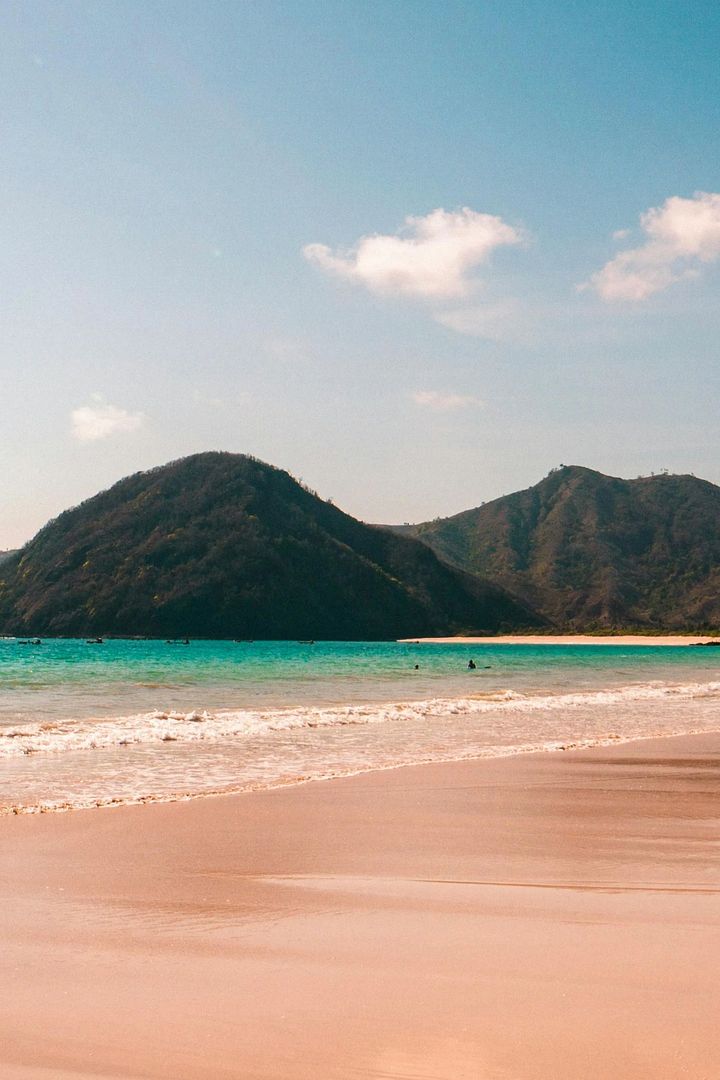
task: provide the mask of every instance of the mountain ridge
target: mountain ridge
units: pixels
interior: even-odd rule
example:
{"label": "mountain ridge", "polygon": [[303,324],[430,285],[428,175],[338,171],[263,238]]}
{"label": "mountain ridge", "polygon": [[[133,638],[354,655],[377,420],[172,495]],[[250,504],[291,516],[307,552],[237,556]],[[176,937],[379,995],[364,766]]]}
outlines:
{"label": "mountain ridge", "polygon": [[543,626],[545,620],[500,588],[443,562],[424,544],[360,522],[317,496],[284,471],[249,456],[213,451],[194,455],[125,478],[47,523],[27,545],[0,565],[0,626],[3,632],[43,636],[136,635],[160,636],[377,639],[476,630],[493,633],[503,628]]}
{"label": "mountain ridge", "polygon": [[451,564],[486,576],[522,598],[558,626],[576,630],[624,628],[699,629],[720,624],[720,487],[690,474],[659,474],[627,480],[574,464],[553,470],[535,485],[448,517],[412,526],[394,526],[392,531],[421,539]]}

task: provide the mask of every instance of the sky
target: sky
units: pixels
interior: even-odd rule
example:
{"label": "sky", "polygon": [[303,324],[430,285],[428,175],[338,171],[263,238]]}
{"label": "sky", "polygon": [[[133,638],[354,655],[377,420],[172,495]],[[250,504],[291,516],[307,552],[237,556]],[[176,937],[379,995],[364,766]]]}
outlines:
{"label": "sky", "polygon": [[536,482],[557,464],[581,464],[627,478],[665,469],[720,480],[720,5],[702,0],[677,2],[318,0],[232,2],[9,0],[0,6],[1,199],[0,288],[0,549],[22,544],[50,518],[127,475],[197,451],[220,449],[252,454],[286,470],[355,516],[371,522],[414,522],[454,513]]}

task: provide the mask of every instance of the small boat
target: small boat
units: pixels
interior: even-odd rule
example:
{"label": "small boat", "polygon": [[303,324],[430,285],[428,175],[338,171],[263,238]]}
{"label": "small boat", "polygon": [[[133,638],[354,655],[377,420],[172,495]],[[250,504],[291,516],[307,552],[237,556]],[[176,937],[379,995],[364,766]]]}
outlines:
{"label": "small boat", "polygon": [[91,639],[87,639],[86,642],[88,644],[104,644],[104,639],[100,637]]}

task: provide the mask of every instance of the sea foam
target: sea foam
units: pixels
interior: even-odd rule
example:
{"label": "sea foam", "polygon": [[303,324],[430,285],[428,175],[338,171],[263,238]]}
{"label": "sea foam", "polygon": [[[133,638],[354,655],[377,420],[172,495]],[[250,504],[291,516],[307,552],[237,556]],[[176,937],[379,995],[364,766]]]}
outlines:
{"label": "sea foam", "polygon": [[510,690],[469,697],[320,707],[308,706],[258,710],[240,709],[177,711],[161,710],[111,718],[94,718],[18,724],[0,729],[0,759],[22,755],[101,750],[148,744],[205,742],[247,738],[277,731],[376,724],[389,724],[457,717],[502,717],[506,714],[565,711],[604,706],[626,705],[633,702],[674,699],[679,701],[720,696],[720,682],[668,683],[650,682],[609,689],[575,693],[526,695]]}

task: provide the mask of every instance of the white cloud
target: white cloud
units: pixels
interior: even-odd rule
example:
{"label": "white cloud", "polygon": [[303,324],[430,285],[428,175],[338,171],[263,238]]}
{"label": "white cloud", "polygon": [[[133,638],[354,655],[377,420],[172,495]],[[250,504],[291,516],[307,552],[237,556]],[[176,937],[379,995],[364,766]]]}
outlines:
{"label": "white cloud", "polygon": [[412,400],[419,406],[431,409],[435,411],[450,411],[472,407],[482,407],[484,402],[472,395],[461,395],[453,393],[443,393],[436,391],[415,391],[411,395]]}
{"label": "white cloud", "polygon": [[72,433],[75,438],[82,442],[96,441],[116,434],[134,432],[144,423],[145,415],[139,412],[133,413],[107,403],[101,395],[96,394],[92,396],[92,404],[79,407],[71,412]]}
{"label": "white cloud", "polygon": [[699,192],[691,198],[669,197],[662,206],[649,209],[640,217],[641,227],[647,238],[642,245],[621,252],[580,288],[593,287],[604,300],[640,301],[683,279],[697,276],[701,266],[720,259],[720,194]]}
{"label": "white cloud", "polygon": [[516,299],[508,299],[497,303],[442,311],[435,314],[435,320],[443,326],[462,334],[494,341],[500,341],[515,337],[517,333],[517,325],[520,314],[520,305]]}
{"label": "white cloud", "polygon": [[325,270],[360,283],[375,292],[431,298],[461,296],[467,293],[471,284],[470,272],[486,261],[497,247],[519,244],[523,239],[523,233],[497,216],[476,212],[466,207],[452,213],[439,207],[423,217],[406,217],[404,229],[397,235],[376,234],[362,237],[351,251],[334,254],[327,245],[315,243],[304,247],[305,257]]}

